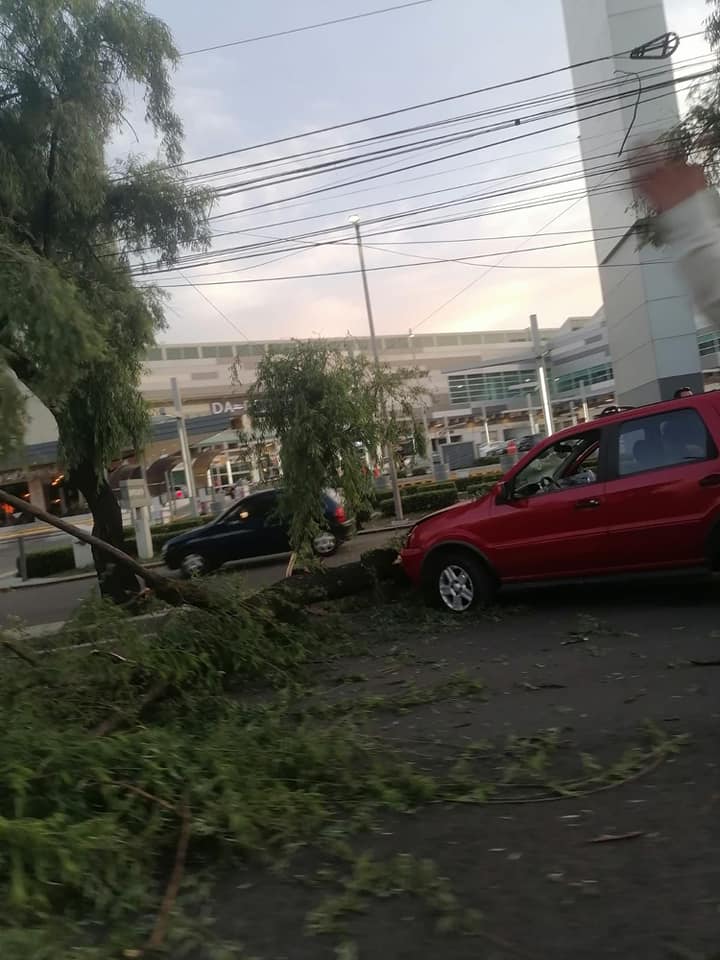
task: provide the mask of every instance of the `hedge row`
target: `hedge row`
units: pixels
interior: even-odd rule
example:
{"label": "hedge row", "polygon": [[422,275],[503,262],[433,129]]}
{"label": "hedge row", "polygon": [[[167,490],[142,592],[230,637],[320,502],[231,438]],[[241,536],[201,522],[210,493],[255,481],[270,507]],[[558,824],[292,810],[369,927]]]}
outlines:
{"label": "hedge row", "polygon": [[158,524],[151,526],[151,532],[153,536],[168,533],[176,534],[185,530],[193,528],[209,521],[210,517],[189,517],[171,521],[166,524]]}
{"label": "hedge row", "polygon": [[[450,489],[430,490],[407,495],[403,494],[401,498],[404,511],[408,513],[431,512],[458,503],[458,493],[455,487]],[[380,511],[385,516],[391,516],[394,512],[394,505],[392,499],[380,503]]]}
{"label": "hedge row", "polygon": [[[428,481],[425,482],[401,485],[400,489],[402,498],[426,492],[432,492],[444,490],[457,490],[458,488],[455,482],[451,481],[436,482]],[[380,507],[386,501],[392,501],[393,497],[392,490],[384,490],[377,493],[376,499]]]}
{"label": "hedge row", "polygon": [[[31,578],[45,577],[74,571],[74,554],[71,546],[51,548],[27,554],[26,561],[27,575]],[[18,572],[20,576],[20,562],[18,557],[16,563]]]}
{"label": "hedge row", "polygon": [[468,476],[455,479],[455,485],[460,492],[466,492],[472,487],[480,485],[496,483],[503,475],[499,473],[472,474]]}

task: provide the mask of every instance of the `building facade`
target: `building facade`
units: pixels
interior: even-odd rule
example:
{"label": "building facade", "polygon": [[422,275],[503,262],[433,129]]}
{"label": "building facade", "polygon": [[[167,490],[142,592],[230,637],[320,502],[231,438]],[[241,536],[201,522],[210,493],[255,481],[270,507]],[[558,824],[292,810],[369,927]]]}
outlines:
{"label": "building facade", "polygon": [[[270,479],[278,474],[277,450],[250,451],[239,443],[238,423],[248,432],[252,426],[244,418],[244,397],[255,379],[258,363],[269,349],[281,350],[291,342],[269,340],[238,343],[234,342],[157,345],[148,352],[141,388],[152,414],[152,435],[143,454],[154,486],[167,488],[169,492],[186,482],[180,464],[178,434],[170,381],[178,380],[189,439],[195,458],[196,486],[229,486],[236,482]],[[377,337],[382,360],[396,367],[417,367],[425,371],[434,409],[446,409],[450,403],[445,368],[471,360],[478,363],[494,359],[515,348],[529,349],[530,332],[522,329]],[[39,506],[50,506],[62,513],[65,509],[63,486],[57,489],[63,471],[58,457],[57,430],[53,417],[32,397],[25,451],[0,466],[0,480]],[[330,345],[347,352],[370,355],[370,342],[365,337],[330,341]],[[114,482],[129,478],[129,472],[118,469],[110,474]],[[127,451],[129,462],[119,466],[135,467],[133,451]]]}

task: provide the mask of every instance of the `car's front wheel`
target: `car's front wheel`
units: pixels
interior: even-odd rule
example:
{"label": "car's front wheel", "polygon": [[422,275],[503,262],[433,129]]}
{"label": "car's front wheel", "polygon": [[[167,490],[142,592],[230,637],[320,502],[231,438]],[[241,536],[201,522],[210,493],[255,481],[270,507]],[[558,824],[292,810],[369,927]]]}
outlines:
{"label": "car's front wheel", "polygon": [[328,531],[323,531],[314,538],[313,543],[313,551],[319,557],[328,557],[334,554],[338,548],[338,539],[334,534]]}
{"label": "car's front wheel", "polygon": [[182,573],[187,579],[200,576],[208,572],[208,565],[206,560],[201,554],[190,552],[184,556],[181,562],[180,567]]}
{"label": "car's front wheel", "polygon": [[431,559],[425,580],[425,590],[427,598],[432,604],[455,614],[465,613],[477,606],[483,606],[491,601],[493,593],[493,581],[482,562],[468,551],[444,551],[435,558]]}

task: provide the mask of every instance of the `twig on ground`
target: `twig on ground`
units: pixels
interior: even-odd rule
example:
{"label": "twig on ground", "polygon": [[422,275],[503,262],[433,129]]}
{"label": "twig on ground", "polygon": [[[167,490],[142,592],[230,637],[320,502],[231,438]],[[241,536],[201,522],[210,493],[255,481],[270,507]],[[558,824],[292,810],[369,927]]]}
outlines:
{"label": "twig on ground", "polygon": [[588,840],[587,843],[592,844],[596,844],[609,843],[635,839],[645,836],[644,831],[634,831],[622,834],[605,834]]}
{"label": "twig on ground", "polygon": [[[140,716],[145,709],[163,696],[168,689],[168,685],[166,681],[162,680],[157,680],[141,700],[135,712],[135,716]],[[122,711],[118,711],[111,716],[105,719],[94,731],[94,736],[99,737],[104,737],[114,732],[121,726],[123,722],[132,718],[128,714]]]}
{"label": "twig on ground", "polygon": [[170,919],[170,915],[176,901],[185,870],[185,865],[191,830],[191,819],[189,805],[185,801],[180,812],[181,816],[181,826],[176,851],[174,864],[153,931],[145,947],[150,950],[157,950],[164,944]]}
{"label": "twig on ground", "polygon": [[146,791],[132,784],[124,782],[118,782],[111,784],[117,788],[132,793],[160,806],[178,816],[181,816],[181,812],[178,807],[161,798]]}
{"label": "twig on ground", "polygon": [[37,668],[39,664],[38,660],[30,654],[25,651],[12,640],[4,636],[0,636],[0,643],[14,653],[19,658],[31,666]]}

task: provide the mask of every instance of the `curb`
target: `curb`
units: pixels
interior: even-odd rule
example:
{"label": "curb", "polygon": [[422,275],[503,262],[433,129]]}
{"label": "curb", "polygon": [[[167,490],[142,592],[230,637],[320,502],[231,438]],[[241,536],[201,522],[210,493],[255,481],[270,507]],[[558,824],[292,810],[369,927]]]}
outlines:
{"label": "curb", "polygon": [[416,521],[403,521],[403,522],[389,526],[370,529],[364,529],[356,532],[356,536],[370,535],[383,533],[394,532],[400,530],[407,529],[415,525]]}
{"label": "curb", "polygon": [[[22,582],[9,586],[0,586],[0,593],[6,593],[17,590],[24,590],[68,583],[93,579],[97,577],[96,571],[86,573],[63,576],[63,577],[36,579],[31,582]],[[145,565],[149,570],[163,566],[163,561],[154,561]]]}

